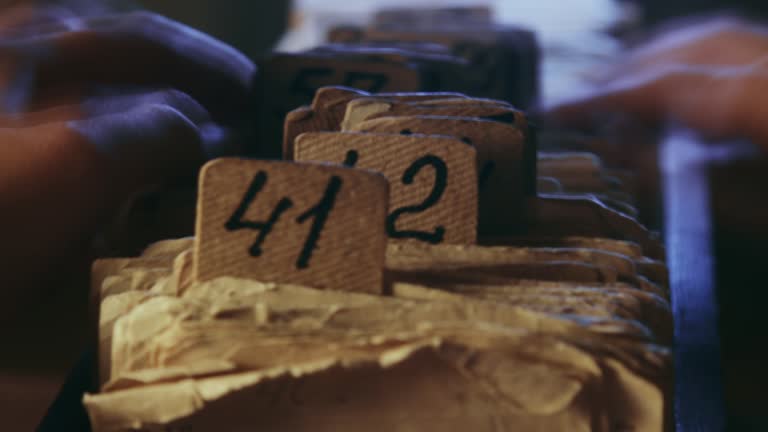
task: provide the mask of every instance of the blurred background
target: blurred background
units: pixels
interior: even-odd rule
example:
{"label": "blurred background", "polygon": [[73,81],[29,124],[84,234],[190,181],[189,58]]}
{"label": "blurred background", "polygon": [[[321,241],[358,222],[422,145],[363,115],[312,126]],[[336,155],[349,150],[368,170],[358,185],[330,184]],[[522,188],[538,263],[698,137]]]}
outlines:
{"label": "blurred background", "polygon": [[[514,1],[360,0],[306,0],[282,1],[226,0],[144,0],[132,3],[104,0],[62,0],[57,2],[84,14],[99,14],[109,10],[149,9],[168,16],[230,43],[255,59],[275,48],[286,51],[299,51],[322,43],[329,28],[342,24],[364,25],[375,10],[385,6],[413,6],[488,5],[494,9],[497,22],[523,26],[536,32],[542,51],[540,102],[547,105],[588,87],[593,73],[653,27],[670,19],[728,9],[759,20],[768,9],[763,0],[686,0],[518,0]],[[721,306],[721,330],[726,403],[733,430],[768,430],[763,407],[767,401],[768,375],[762,366],[768,364],[768,354],[762,347],[768,315],[761,310],[768,297],[765,287],[768,274],[768,242],[768,207],[763,189],[768,183],[766,164],[761,158],[735,159],[713,161],[711,165],[711,198],[715,227],[714,245],[717,255],[718,293]],[[30,318],[27,326],[2,330],[0,352],[0,411],[3,415],[4,430],[31,430],[36,425],[85,347],[85,305],[81,297],[68,295],[64,288],[60,297],[43,301],[26,313]],[[0,13],[10,6],[30,1],[0,0]]]}

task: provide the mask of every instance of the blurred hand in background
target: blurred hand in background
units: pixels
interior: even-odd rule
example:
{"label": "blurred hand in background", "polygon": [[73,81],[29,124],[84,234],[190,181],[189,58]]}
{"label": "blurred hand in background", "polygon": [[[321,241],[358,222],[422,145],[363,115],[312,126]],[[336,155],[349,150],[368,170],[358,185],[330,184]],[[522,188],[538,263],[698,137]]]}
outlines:
{"label": "blurred hand in background", "polygon": [[111,0],[62,0],[67,7],[49,5],[56,1],[0,0],[0,239],[0,337],[3,341],[0,364],[0,404],[6,430],[33,430],[89,340],[88,274],[93,245],[103,238],[102,231],[125,212],[126,204],[139,194],[177,181],[191,189],[199,166],[209,158],[233,151],[233,132],[245,123],[255,66],[247,57],[228,45],[180,23],[149,12],[110,13]]}
{"label": "blurred hand in background", "polygon": [[716,17],[703,20],[678,22],[664,30],[648,41],[639,45],[598,75],[595,85],[589,92],[549,108],[550,117],[560,126],[590,129],[615,116],[639,122],[647,128],[673,122],[695,129],[708,138],[747,138],[768,150],[768,105],[762,97],[768,93],[768,29],[741,19],[729,17]]}
{"label": "blurred hand in background", "polygon": [[[224,152],[231,127],[241,123],[256,66],[236,49],[188,27],[147,11],[83,18],[62,7],[23,6],[5,10],[0,16],[0,235],[0,285],[4,289],[3,298],[34,292],[38,282],[55,280],[58,272],[84,256],[95,233],[114,215],[122,202],[143,189],[178,179],[194,177],[200,165],[208,158]],[[2,302],[15,310],[15,301]]]}

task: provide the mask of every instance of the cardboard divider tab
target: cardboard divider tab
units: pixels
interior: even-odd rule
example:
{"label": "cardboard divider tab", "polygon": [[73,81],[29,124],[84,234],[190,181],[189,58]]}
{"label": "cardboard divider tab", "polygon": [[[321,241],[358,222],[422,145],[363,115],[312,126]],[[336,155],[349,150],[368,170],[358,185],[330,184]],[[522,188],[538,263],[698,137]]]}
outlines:
{"label": "cardboard divider tab", "polygon": [[477,215],[478,211],[476,153],[474,148],[455,138],[423,135],[370,134],[333,132],[303,133],[296,141],[295,156],[298,161],[322,161],[338,163],[382,172],[390,182],[390,192],[389,215],[387,219],[387,233],[391,239],[424,242],[431,244],[475,244],[477,237]]}
{"label": "cardboard divider tab", "polygon": [[378,133],[444,135],[455,137],[474,147],[477,153],[479,200],[479,235],[504,235],[519,232],[524,219],[522,208],[525,202],[523,179],[524,168],[523,159],[525,138],[521,130],[509,124],[494,121],[472,118],[433,116],[412,116],[408,117],[381,117],[359,123],[350,131]]}
{"label": "cardboard divider tab", "polygon": [[267,282],[289,283],[328,289],[377,293],[381,291],[386,244],[385,221],[389,199],[386,178],[376,173],[338,166],[238,159],[218,159],[207,164],[201,171],[195,244],[194,268],[195,280],[201,282],[224,276],[247,278]]}
{"label": "cardboard divider tab", "polygon": [[260,83],[258,89],[260,104],[258,112],[259,148],[253,152],[260,156],[276,158],[280,156],[283,126],[286,114],[294,108],[311,103],[317,89],[331,85],[343,85],[373,92],[392,91],[419,91],[424,89],[424,77],[417,64],[358,58],[345,58],[317,53],[287,54],[274,54],[269,60],[260,64]]}
{"label": "cardboard divider tab", "polygon": [[440,93],[410,92],[396,93],[381,93],[374,95],[364,91],[346,87],[336,86],[327,86],[317,90],[311,105],[298,108],[288,113],[285,118],[283,140],[283,159],[292,160],[295,140],[302,132],[340,131],[346,110],[347,103],[358,98],[369,98],[374,97],[388,100],[405,101],[412,101],[446,99],[465,98],[463,94],[450,92]]}

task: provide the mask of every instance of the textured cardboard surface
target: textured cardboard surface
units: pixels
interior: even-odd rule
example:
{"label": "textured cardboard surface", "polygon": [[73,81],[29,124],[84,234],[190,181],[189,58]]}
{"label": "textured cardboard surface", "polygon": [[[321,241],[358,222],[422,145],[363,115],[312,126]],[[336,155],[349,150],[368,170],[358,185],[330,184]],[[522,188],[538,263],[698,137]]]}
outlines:
{"label": "textured cardboard surface", "polygon": [[361,90],[346,87],[328,86],[317,90],[311,105],[298,108],[288,113],[284,124],[283,147],[283,157],[287,160],[292,160],[295,140],[301,133],[308,132],[337,131],[341,130],[341,124],[344,118],[347,104],[352,100],[359,98],[367,98],[376,97],[384,100],[407,101],[433,100],[444,99],[467,98],[463,94],[457,93],[443,92],[439,93],[409,92],[372,94]]}
{"label": "textured cardboard surface", "polygon": [[[381,288],[386,237],[384,231],[388,193],[387,180],[379,174],[337,166],[234,159],[219,159],[208,164],[202,169],[195,246],[195,280],[204,281],[221,276],[234,276],[270,282],[296,283],[314,287],[354,291],[379,292]],[[272,228],[252,229],[238,224],[262,223],[275,218]],[[321,208],[323,202],[330,204],[328,211],[310,214],[311,210]],[[254,251],[254,244],[260,236],[264,238],[257,255]],[[264,180],[261,190],[255,190],[256,179],[261,176]],[[281,214],[276,210],[282,201],[284,210]],[[333,184],[338,187],[332,194]]]}
{"label": "textured cardboard surface", "polygon": [[513,125],[495,121],[464,117],[426,116],[410,116],[406,117],[383,117],[364,121],[354,126],[350,131],[381,133],[408,133],[451,136],[461,140],[475,148],[477,153],[479,200],[479,235],[500,235],[521,230],[522,217],[524,201],[524,173],[534,171],[524,169],[523,155],[525,144],[524,131]]}
{"label": "textured cardboard surface", "polygon": [[283,126],[286,114],[297,107],[311,103],[317,89],[328,85],[342,85],[372,92],[393,91],[421,91],[423,84],[422,74],[414,64],[368,59],[363,56],[356,58],[343,58],[326,54],[306,53],[304,54],[277,54],[260,65],[261,89],[260,98],[263,102],[259,111],[259,134],[258,141],[260,148],[259,155],[266,157],[280,157]]}
{"label": "textured cardboard surface", "polygon": [[438,136],[352,133],[339,133],[327,132],[302,134],[297,140],[295,154],[298,161],[323,161],[341,163],[352,154],[356,155],[356,167],[374,170],[383,173],[390,183],[389,215],[387,219],[387,231],[391,240],[405,240],[431,243],[468,244],[477,243],[477,188],[476,151],[458,139]]}

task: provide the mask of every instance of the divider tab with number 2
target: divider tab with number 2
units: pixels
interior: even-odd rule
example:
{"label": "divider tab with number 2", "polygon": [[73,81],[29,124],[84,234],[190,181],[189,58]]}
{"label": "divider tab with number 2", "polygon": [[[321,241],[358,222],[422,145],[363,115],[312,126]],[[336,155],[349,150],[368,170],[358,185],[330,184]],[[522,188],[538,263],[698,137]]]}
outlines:
{"label": "divider tab with number 2", "polygon": [[431,135],[411,135],[331,132],[303,133],[297,139],[295,149],[296,161],[328,161],[380,172],[390,181],[390,202],[386,225],[389,238],[398,241],[412,241],[430,244],[475,244],[477,239],[478,201],[478,187],[475,149],[456,138]]}
{"label": "divider tab with number 2", "polygon": [[269,282],[298,284],[317,288],[381,293],[386,244],[385,221],[387,216],[388,184],[384,177],[373,172],[329,165],[225,158],[210,162],[201,170],[195,245],[195,277],[199,282],[225,276],[239,277]]}

